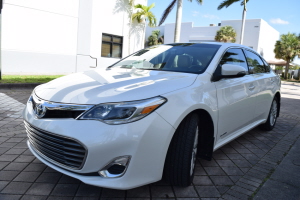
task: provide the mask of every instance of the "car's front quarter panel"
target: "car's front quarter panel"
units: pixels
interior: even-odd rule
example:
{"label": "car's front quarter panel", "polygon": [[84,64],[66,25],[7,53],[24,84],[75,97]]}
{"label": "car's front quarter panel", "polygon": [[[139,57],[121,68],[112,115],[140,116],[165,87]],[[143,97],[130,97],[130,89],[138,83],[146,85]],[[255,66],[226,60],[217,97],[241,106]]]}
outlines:
{"label": "car's front quarter panel", "polygon": [[194,84],[187,88],[161,95],[168,99],[167,103],[160,108],[162,109],[157,110],[158,114],[168,121],[172,126],[176,129],[184,118],[190,113],[194,111],[199,109],[204,110],[209,113],[213,121],[215,135],[217,130],[217,111],[216,90],[214,84],[210,82],[210,77],[211,77],[208,73],[204,73],[199,75],[195,81]]}
{"label": "car's front quarter panel", "polygon": [[[77,140],[85,146],[88,151],[85,163],[80,170],[67,169],[62,166],[56,165],[38,156],[30,144],[29,145],[32,152],[43,162],[49,166],[61,172],[77,178],[86,183],[99,186],[118,189],[128,189],[160,180],[162,175],[166,153],[171,139],[174,132],[174,128],[155,112],[140,120],[132,123],[117,125],[109,125],[99,121],[93,120],[57,119],[37,119],[32,108],[28,102],[23,114],[24,120],[33,126],[52,133]],[[126,173],[121,178],[103,178],[99,176],[84,176],[75,173],[83,174],[88,173],[97,172],[108,164],[114,158],[125,155],[130,155],[131,159]]]}

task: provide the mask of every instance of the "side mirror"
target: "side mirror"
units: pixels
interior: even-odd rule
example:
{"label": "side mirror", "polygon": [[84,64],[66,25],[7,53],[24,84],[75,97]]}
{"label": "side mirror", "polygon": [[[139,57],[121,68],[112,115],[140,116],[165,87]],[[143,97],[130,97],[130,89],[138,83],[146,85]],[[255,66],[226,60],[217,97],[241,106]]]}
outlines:
{"label": "side mirror", "polygon": [[215,72],[212,77],[212,80],[213,82],[218,81],[223,78],[236,78],[244,76],[247,74],[244,67],[237,65],[227,64],[225,64],[221,66],[218,66]]}
{"label": "side mirror", "polygon": [[[246,72],[244,67],[237,65],[228,64],[224,64],[223,66],[222,64],[221,71],[221,75],[223,76],[229,76],[240,77],[246,75]],[[226,77],[228,78],[230,77]]]}

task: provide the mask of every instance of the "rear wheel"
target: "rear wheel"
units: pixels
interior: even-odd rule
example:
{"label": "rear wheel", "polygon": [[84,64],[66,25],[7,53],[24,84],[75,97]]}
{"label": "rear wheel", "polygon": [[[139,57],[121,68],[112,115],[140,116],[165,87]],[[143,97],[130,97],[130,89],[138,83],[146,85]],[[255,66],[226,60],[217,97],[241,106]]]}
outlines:
{"label": "rear wheel", "polygon": [[276,123],[278,114],[278,99],[275,97],[273,100],[270,110],[268,118],[266,122],[259,127],[264,130],[269,131],[273,129]]}
{"label": "rear wheel", "polygon": [[173,137],[170,145],[168,151],[165,163],[164,172],[164,176],[172,185],[183,186],[187,186],[191,184],[193,180],[194,175],[194,171],[198,147],[199,129],[199,118],[197,114],[191,114],[185,118],[181,123],[175,133]]}

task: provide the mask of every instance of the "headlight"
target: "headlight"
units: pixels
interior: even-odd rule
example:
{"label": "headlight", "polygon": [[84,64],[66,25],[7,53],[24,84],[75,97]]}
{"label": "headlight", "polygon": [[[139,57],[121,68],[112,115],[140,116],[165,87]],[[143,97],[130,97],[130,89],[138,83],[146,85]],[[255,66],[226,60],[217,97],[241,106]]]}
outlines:
{"label": "headlight", "polygon": [[121,124],[136,121],[146,116],[162,105],[167,101],[164,97],[155,97],[148,99],[142,100],[129,102],[113,103],[100,104],[93,107],[78,118],[84,120],[99,120],[104,122],[108,124]]}

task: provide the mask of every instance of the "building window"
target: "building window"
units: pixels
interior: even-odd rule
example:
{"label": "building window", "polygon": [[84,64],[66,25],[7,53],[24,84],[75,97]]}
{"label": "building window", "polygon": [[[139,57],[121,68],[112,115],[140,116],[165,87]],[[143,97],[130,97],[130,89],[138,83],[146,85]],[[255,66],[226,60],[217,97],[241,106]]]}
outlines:
{"label": "building window", "polygon": [[120,58],[122,57],[122,49],[123,39],[121,36],[117,36],[108,34],[102,34],[102,46],[101,57],[105,57]]}

